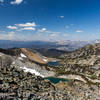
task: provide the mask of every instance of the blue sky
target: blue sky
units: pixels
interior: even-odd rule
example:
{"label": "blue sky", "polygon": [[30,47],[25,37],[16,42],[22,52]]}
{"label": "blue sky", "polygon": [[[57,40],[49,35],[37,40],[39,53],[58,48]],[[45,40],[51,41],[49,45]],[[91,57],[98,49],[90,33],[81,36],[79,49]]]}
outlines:
{"label": "blue sky", "polygon": [[0,0],[0,39],[5,40],[20,40],[24,41],[41,40],[48,40],[52,41],[61,40],[89,40],[100,39],[100,0]]}

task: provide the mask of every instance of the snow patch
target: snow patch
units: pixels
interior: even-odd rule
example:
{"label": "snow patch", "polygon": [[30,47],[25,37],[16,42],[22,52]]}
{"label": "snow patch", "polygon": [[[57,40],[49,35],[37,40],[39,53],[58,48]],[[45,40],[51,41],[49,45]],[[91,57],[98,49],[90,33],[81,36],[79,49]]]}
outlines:
{"label": "snow patch", "polygon": [[5,54],[1,53],[0,52],[0,56],[3,56]]}
{"label": "snow patch", "polygon": [[43,59],[43,61],[47,62],[47,59]]}
{"label": "snow patch", "polygon": [[80,80],[77,76],[75,79]]}
{"label": "snow patch", "polygon": [[20,55],[22,56],[20,57],[27,58],[22,52]]}
{"label": "snow patch", "polygon": [[23,58],[22,57],[18,57],[19,60],[23,60]]}
{"label": "snow patch", "polygon": [[12,64],[15,64],[15,62],[12,62]]}
{"label": "snow patch", "polygon": [[37,76],[45,77],[42,75],[34,69],[28,68],[24,66],[25,67],[19,67],[22,69],[26,72],[30,72],[31,74],[35,74]]}

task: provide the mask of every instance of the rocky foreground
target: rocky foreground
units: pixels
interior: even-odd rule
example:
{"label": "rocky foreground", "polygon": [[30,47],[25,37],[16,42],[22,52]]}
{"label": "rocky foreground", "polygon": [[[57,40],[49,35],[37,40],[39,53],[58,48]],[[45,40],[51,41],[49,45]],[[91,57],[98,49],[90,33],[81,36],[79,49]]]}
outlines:
{"label": "rocky foreground", "polygon": [[67,94],[66,94],[62,91],[56,88],[55,87],[55,86],[48,81],[47,81],[42,78],[38,76],[33,75],[30,73],[26,73],[21,70],[16,69],[14,66],[10,66],[6,67],[0,68],[0,100],[67,100]]}
{"label": "rocky foreground", "polygon": [[0,100],[95,100],[100,99],[100,86],[98,85],[90,85],[80,82],[76,81],[68,82],[70,83],[65,83],[61,82],[57,84],[53,84],[49,81],[45,80],[42,78],[38,76],[33,75],[30,73],[26,73],[21,70],[16,69],[15,66],[9,66],[7,67],[1,67],[0,70]]}

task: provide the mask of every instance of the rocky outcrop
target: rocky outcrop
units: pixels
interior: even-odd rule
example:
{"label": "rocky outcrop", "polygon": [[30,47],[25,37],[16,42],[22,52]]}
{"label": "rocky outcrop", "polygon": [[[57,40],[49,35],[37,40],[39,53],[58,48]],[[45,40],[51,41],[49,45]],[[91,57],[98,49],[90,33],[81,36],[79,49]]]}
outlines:
{"label": "rocky outcrop", "polygon": [[66,83],[62,82],[64,83],[61,82],[57,84],[56,83],[56,87],[57,87],[62,90],[66,92],[68,96],[68,100],[97,100],[98,99],[99,100],[100,98],[100,85],[89,85],[85,83],[79,81],[75,81],[71,83]]}
{"label": "rocky outcrop", "polygon": [[16,56],[20,55],[21,51],[21,49],[19,48],[15,48],[11,49],[0,49],[0,52],[6,54],[7,55]]}
{"label": "rocky outcrop", "polygon": [[74,81],[67,83],[61,82],[57,84],[53,85],[50,81],[46,80],[45,80],[41,77],[33,75],[35,74],[27,73],[22,70],[17,69],[15,66],[7,66],[5,67],[1,67],[0,70],[0,99],[3,100],[96,100],[100,98],[100,86],[98,85],[91,85],[89,86],[88,84],[78,81]]}
{"label": "rocky outcrop", "polygon": [[53,72],[52,69],[50,69],[50,67],[46,65],[36,63],[31,60],[27,57],[27,55],[22,54],[24,53],[20,53],[20,55],[18,56],[7,55],[3,53],[0,53],[0,67],[13,65],[14,66],[18,69],[23,69],[23,71],[28,72],[29,72],[38,76],[47,77],[56,75],[55,74],[54,70]]}
{"label": "rocky outcrop", "polygon": [[20,57],[18,58],[22,57],[26,58],[33,62],[39,64],[43,64],[41,65],[45,64],[44,65],[48,63],[49,62],[53,61],[54,60],[58,60],[60,59],[52,58],[44,56],[35,50],[34,49],[24,48],[13,48],[11,49],[0,49],[0,53],[6,54],[7,55],[15,57],[13,56],[18,57]]}
{"label": "rocky outcrop", "polygon": [[100,73],[100,69],[99,71],[100,65],[100,45],[99,43],[94,45],[89,45],[75,51],[69,53],[63,54],[61,57],[63,65],[64,64],[63,68],[63,72],[60,72],[60,68],[59,70],[59,74],[60,74],[64,75],[62,74],[68,75],[70,74],[79,75],[86,79],[87,81],[91,81],[92,84],[92,82],[94,83],[93,79],[94,80],[96,80],[95,83],[98,82],[96,83],[100,83],[99,80],[100,82],[100,77],[99,79]]}
{"label": "rocky outcrop", "polygon": [[22,69],[26,72],[29,72],[36,75],[44,77],[54,76],[55,74],[55,72],[51,70],[50,69],[48,66],[37,64],[33,62],[32,62],[29,60],[25,58],[26,59],[22,58],[23,59],[16,58],[12,63],[12,65],[16,66],[18,68]]}
{"label": "rocky outcrop", "polygon": [[28,59],[29,59],[35,62],[42,64],[46,64],[48,62],[48,58],[45,57],[40,54],[34,50],[23,48],[15,48],[11,49],[0,49],[0,52],[11,56],[19,56],[24,55],[28,57]]}
{"label": "rocky outcrop", "polygon": [[22,70],[20,70],[16,68],[14,67],[16,66],[7,66],[5,67],[1,67],[0,70],[0,100],[67,100],[67,94],[66,94],[62,91],[61,91],[58,89],[52,84],[48,81],[47,81],[42,78],[38,76],[36,76],[30,73],[26,73]]}

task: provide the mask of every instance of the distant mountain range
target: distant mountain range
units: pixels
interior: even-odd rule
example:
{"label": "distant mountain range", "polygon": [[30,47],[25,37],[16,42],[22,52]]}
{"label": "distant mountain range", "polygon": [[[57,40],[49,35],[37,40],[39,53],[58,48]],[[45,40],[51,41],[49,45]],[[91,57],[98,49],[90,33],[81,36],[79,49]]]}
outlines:
{"label": "distant mountain range", "polygon": [[25,48],[23,47],[28,48],[34,48],[32,47],[37,48],[40,46],[47,45],[55,45],[55,43],[53,42],[49,42],[45,41],[47,42],[43,41],[18,41],[4,40],[0,40],[0,48]]}
{"label": "distant mountain range", "polygon": [[63,41],[55,41],[57,42],[53,41],[18,41],[4,40],[0,40],[0,48],[5,48],[3,49],[8,48],[26,48],[41,49],[54,49],[66,51],[72,51],[80,48],[86,45],[91,44],[100,43],[100,41],[98,38],[97,40],[89,41],[73,41],[69,40]]}

